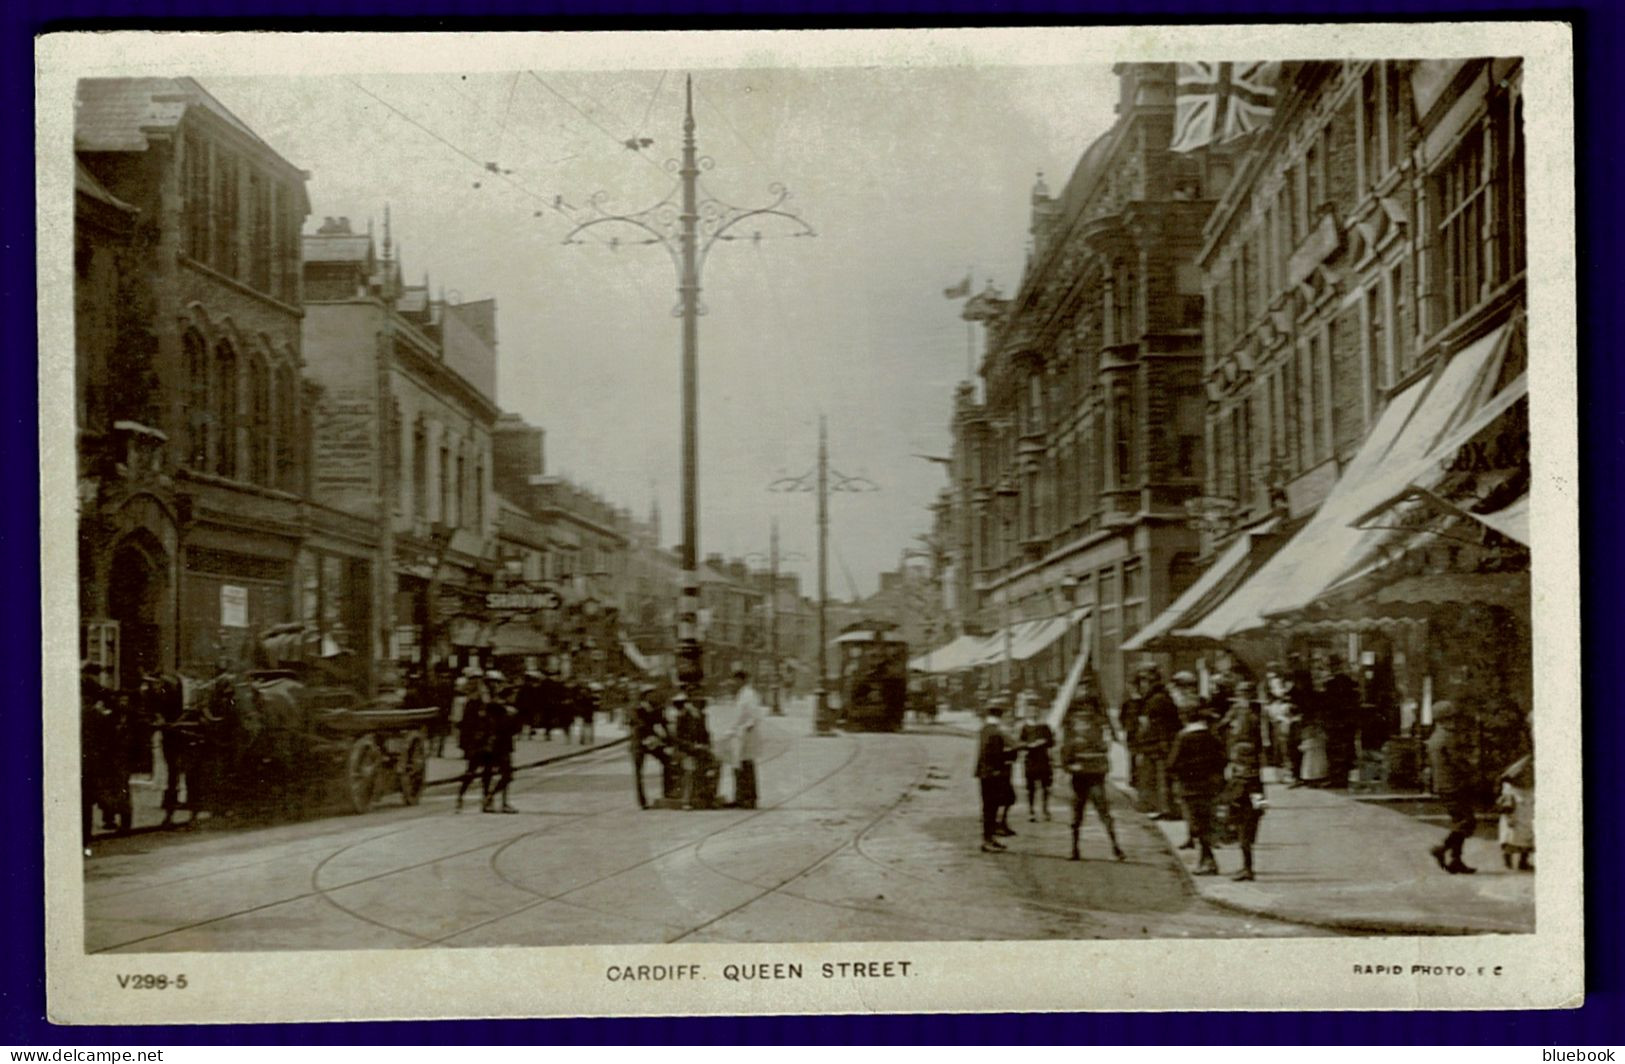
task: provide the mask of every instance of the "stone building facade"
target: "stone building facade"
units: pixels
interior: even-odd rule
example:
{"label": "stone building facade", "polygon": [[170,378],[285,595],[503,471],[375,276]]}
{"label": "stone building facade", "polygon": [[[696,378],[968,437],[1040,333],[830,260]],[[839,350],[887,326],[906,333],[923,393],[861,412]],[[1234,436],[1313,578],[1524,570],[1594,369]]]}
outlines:
{"label": "stone building facade", "polygon": [[116,681],[127,686],[144,670],[208,671],[253,662],[257,634],[299,617],[299,555],[312,526],[303,501],[308,485],[308,416],[312,395],[302,378],[299,231],[308,210],[304,175],[190,78],[84,79],[77,90],[75,145],[81,176],[78,198],[81,513],[81,594],[86,651],[106,659]]}
{"label": "stone building facade", "polygon": [[[943,524],[958,535],[959,584],[956,595],[965,629],[995,632],[1008,622],[1054,617],[1080,605],[1092,609],[1092,654],[1109,699],[1122,698],[1126,670],[1119,644],[1194,578],[1199,545],[1184,504],[1202,492],[1205,472],[1201,273],[1196,265],[1206,216],[1231,175],[1228,155],[1205,151],[1180,156],[1168,150],[1174,116],[1174,64],[1119,65],[1120,97],[1115,125],[1087,149],[1060,193],[1053,196],[1041,178],[1032,195],[1032,249],[1019,289],[1008,302],[984,293],[977,314],[986,321],[987,348],[978,383],[961,388],[956,398],[950,515]],[[1068,633],[1056,652],[1023,667],[1023,682],[1055,680],[1080,635]]]}
{"label": "stone building facade", "polygon": [[483,601],[498,566],[495,547],[498,517],[493,492],[492,428],[499,414],[494,393],[496,339],[492,303],[453,303],[431,297],[427,276],[422,285],[406,285],[391,247],[387,216],[381,256],[371,233],[355,233],[346,219],[329,219],[303,242],[306,279],[304,338],[309,376],[322,387],[314,415],[310,494],[317,503],[372,524],[379,530],[377,578],[372,584],[372,656],[426,664],[440,659],[466,665],[490,646],[491,636]]}

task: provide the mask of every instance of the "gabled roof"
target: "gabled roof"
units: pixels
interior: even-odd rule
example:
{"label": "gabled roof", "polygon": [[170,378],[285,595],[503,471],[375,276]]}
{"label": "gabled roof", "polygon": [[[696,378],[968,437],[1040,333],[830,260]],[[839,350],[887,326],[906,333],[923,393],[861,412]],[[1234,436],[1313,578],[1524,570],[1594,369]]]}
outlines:
{"label": "gabled roof", "polygon": [[190,107],[202,107],[266,150],[289,170],[300,171],[191,77],[171,78],[88,78],[78,81],[75,117],[75,148],[82,151],[145,151],[149,148],[148,132],[173,132]]}

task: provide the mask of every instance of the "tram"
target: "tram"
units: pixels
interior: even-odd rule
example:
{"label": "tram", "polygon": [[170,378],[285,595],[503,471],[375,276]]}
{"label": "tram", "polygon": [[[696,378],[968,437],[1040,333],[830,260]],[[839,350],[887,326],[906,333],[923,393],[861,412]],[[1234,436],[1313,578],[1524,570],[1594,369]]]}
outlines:
{"label": "tram", "polygon": [[845,627],[835,643],[838,653],[840,709],[839,725],[849,730],[898,731],[902,728],[908,700],[908,644],[888,634],[897,626],[888,622],[857,622]]}

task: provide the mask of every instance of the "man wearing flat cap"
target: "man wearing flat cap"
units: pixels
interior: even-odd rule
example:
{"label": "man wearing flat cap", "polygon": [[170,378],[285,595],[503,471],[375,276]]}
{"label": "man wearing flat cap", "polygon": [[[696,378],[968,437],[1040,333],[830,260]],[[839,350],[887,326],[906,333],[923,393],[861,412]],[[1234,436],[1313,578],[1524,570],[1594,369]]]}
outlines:
{"label": "man wearing flat cap", "polygon": [[1477,870],[1465,864],[1462,858],[1463,845],[1474,833],[1477,825],[1474,804],[1471,755],[1456,707],[1450,701],[1439,701],[1432,705],[1433,731],[1426,742],[1432,773],[1432,788],[1444,805],[1450,818],[1450,829],[1444,842],[1429,851],[1442,869],[1452,874],[1471,874]]}

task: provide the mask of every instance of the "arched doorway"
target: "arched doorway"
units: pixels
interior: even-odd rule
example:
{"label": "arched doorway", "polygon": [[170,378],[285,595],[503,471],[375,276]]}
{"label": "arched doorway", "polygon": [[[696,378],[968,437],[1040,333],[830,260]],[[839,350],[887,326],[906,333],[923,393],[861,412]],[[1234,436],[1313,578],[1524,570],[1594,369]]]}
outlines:
{"label": "arched doorway", "polygon": [[167,600],[168,570],[161,546],[139,531],[122,541],[112,555],[108,575],[108,617],[118,623],[119,640],[118,685],[122,690],[135,690],[142,674],[160,671],[164,667],[162,638],[163,610]]}

